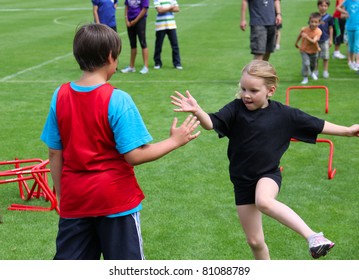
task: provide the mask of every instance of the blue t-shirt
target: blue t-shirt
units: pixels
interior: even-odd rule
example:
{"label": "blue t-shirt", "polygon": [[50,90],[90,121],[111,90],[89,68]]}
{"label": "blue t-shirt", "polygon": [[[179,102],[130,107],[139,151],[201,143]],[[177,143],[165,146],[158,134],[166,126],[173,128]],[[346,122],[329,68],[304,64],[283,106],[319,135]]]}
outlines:
{"label": "blue t-shirt", "polygon": [[116,25],[116,10],[115,6],[118,2],[118,0],[91,0],[93,5],[94,6],[98,6],[98,14],[100,22],[100,23],[105,24],[112,28],[117,26]]}
{"label": "blue t-shirt", "polygon": [[346,23],[346,30],[350,31],[359,30],[359,0],[347,0],[342,4],[348,13],[349,14],[349,18],[347,18]]}
{"label": "blue t-shirt", "polygon": [[321,22],[319,26],[322,32],[322,34],[319,41],[321,43],[326,41],[330,38],[330,34],[329,30],[330,26],[333,27],[334,25],[334,21],[332,16],[328,14],[326,14],[321,17]]}

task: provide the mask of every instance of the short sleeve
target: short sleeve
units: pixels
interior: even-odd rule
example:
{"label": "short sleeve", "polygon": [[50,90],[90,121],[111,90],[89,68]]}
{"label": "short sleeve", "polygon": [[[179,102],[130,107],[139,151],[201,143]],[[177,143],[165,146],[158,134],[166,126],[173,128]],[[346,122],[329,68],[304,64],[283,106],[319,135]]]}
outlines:
{"label": "short sleeve", "polygon": [[118,151],[122,154],[126,153],[143,145],[144,145],[153,140],[152,136],[150,135],[136,106],[131,97],[125,92],[115,88],[112,95],[110,100],[108,113],[109,115],[109,122],[114,134],[114,138],[116,143],[116,147]]}
{"label": "short sleeve", "polygon": [[43,130],[40,138],[48,147],[52,149],[61,150],[62,148],[62,143],[60,135],[57,121],[56,110],[56,104],[59,88],[57,88],[54,93],[51,101],[49,113]]}

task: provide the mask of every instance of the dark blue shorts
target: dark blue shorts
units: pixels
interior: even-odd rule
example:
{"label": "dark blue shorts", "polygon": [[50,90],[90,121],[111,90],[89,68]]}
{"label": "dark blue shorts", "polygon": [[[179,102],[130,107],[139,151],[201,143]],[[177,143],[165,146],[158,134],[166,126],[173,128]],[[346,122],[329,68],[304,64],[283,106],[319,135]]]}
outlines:
{"label": "dark blue shorts", "polygon": [[99,260],[102,254],[104,260],[140,260],[144,259],[140,227],[139,212],[117,218],[99,217],[95,217],[72,219],[68,219],[60,218],[59,223],[59,229],[56,241],[56,251],[55,260]]}
{"label": "dark blue shorts", "polygon": [[259,179],[249,183],[245,183],[239,184],[234,186],[235,201],[236,205],[256,204],[255,203],[255,198],[256,186],[258,182],[261,178],[269,178],[275,181],[278,186],[279,190],[280,190],[282,178],[279,169],[277,172],[271,173],[266,174],[258,178]]}

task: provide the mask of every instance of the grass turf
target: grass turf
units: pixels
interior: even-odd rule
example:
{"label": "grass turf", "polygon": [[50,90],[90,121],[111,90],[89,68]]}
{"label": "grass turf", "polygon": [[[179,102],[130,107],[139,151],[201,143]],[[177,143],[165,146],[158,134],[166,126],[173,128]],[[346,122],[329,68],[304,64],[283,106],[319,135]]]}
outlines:
{"label": "grass turf", "polygon": [[[158,260],[171,259],[185,260],[196,259],[253,259],[239,225],[233,201],[232,187],[229,181],[225,139],[219,140],[214,132],[203,131],[199,139],[157,161],[136,167],[136,174],[146,196],[142,213],[142,228],[146,258]],[[35,1],[25,2],[16,0],[3,2],[0,9],[1,41],[0,62],[0,161],[16,158],[47,158],[47,149],[39,139],[54,89],[63,82],[76,80],[81,73],[71,54],[74,31],[77,25],[92,21],[91,3],[87,1]],[[172,112],[169,96],[176,90],[183,92],[188,88],[207,112],[216,111],[235,97],[242,67],[252,59],[249,50],[249,30],[242,32],[239,28],[240,2],[233,0],[198,1],[182,0],[180,13],[176,15],[179,42],[184,71],[172,69],[169,44],[165,41],[163,56],[164,67],[157,71],[152,69],[153,63],[151,58],[149,75],[131,74],[115,74],[111,80],[112,84],[130,93],[137,105],[149,130],[156,141],[166,138],[174,115],[184,120],[185,115]],[[333,167],[338,170],[333,180],[327,180],[328,147],[324,144],[312,145],[294,142],[283,158],[283,184],[279,199],[297,211],[314,230],[323,232],[337,244],[326,260],[359,260],[358,226],[358,139],[339,137],[323,137],[333,140],[335,147]],[[3,221],[0,225],[0,259],[51,259],[54,255],[58,215],[54,212],[22,212],[6,210],[11,203],[22,203],[15,184],[0,185],[0,211]],[[322,93],[316,91],[292,93],[291,105],[331,122],[346,125],[358,122],[358,75],[348,69],[346,61],[330,59],[330,78],[310,81],[310,85],[326,85],[330,91],[329,114],[324,114],[324,99]],[[315,1],[282,1],[283,24],[281,50],[272,55],[270,61],[277,69],[281,82],[273,99],[284,102],[286,87],[299,84],[301,59],[294,43],[300,27],[306,25],[309,14],[317,9]],[[301,237],[272,219],[264,217],[264,228],[272,259],[310,260],[305,242]],[[117,14],[119,33],[123,42],[123,50],[119,60],[119,69],[128,65],[130,50],[123,18],[123,7],[121,4]],[[153,54],[155,9],[151,6],[148,17],[147,34],[150,58]],[[143,66],[140,52],[135,63],[138,70]],[[44,201],[28,202],[44,205]]]}

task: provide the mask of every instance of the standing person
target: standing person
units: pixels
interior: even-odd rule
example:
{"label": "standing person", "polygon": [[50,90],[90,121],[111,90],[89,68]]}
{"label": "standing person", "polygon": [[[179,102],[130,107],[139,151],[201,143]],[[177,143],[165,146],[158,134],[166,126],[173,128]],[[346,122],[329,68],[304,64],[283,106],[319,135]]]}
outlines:
{"label": "standing person", "polygon": [[249,8],[250,20],[250,44],[251,52],[254,56],[255,59],[268,61],[272,52],[275,50],[276,36],[277,26],[282,23],[280,0],[242,0],[241,10],[240,27],[244,32],[247,26],[246,15],[247,7]]}
{"label": "standing person", "polygon": [[355,71],[359,71],[359,0],[346,0],[337,7],[337,8],[341,13],[347,16],[346,25],[346,30],[348,38],[348,62],[349,68]]}
{"label": "standing person", "polygon": [[299,110],[269,99],[275,92],[279,81],[275,70],[267,61],[254,60],[243,68],[240,83],[240,92],[238,98],[234,100],[215,113],[206,113],[187,90],[186,97],[177,91],[175,96],[171,96],[173,105],[177,106],[176,112],[190,112],[198,118],[202,127],[207,130],[215,130],[221,138],[226,136],[229,140],[228,148],[229,168],[230,178],[234,186],[235,199],[239,219],[255,259],[270,259],[269,251],[265,241],[262,225],[262,214],[268,215],[296,232],[308,241],[310,254],[315,258],[324,257],[335,244],[324,237],[322,233],[318,233],[312,230],[293,210],[276,199],[281,185],[280,159],[289,146],[291,138],[310,143],[316,143],[317,135],[321,133],[330,135],[349,136],[359,136],[359,124],[347,127],[334,124],[309,115]]}
{"label": "standing person", "polygon": [[104,259],[144,259],[140,226],[139,212],[142,208],[143,193],[136,179],[133,166],[156,160],[196,138],[200,132],[193,133],[199,123],[195,117],[188,116],[181,126],[177,127],[177,118],[173,121],[168,138],[160,142],[149,144],[152,139],[135,104],[128,93],[114,87],[107,82],[116,71],[122,44],[117,33],[104,24],[87,24],[77,30],[73,43],[74,55],[83,73],[79,80],[61,85],[54,93],[49,112],[41,137],[49,149],[51,173],[58,198],[60,213],[59,227],[56,242],[56,252],[55,259],[68,259],[97,260],[102,255]]}
{"label": "standing person", "polygon": [[[309,20],[309,26],[303,27],[300,32],[295,43],[295,47],[299,49],[301,54],[302,60],[302,73],[303,79],[301,84],[307,84],[309,74],[314,80],[318,79],[314,71],[316,67],[318,56],[320,49],[318,42],[323,32],[318,27],[320,23],[321,15],[317,12],[315,12],[310,15]],[[299,41],[302,43],[299,46]]]}
{"label": "standing person", "polygon": [[318,56],[318,60],[314,72],[318,78],[318,71],[319,59],[323,59],[323,78],[329,78],[329,61],[330,55],[329,50],[332,45],[333,41],[333,29],[334,23],[333,19],[331,15],[327,13],[327,11],[330,5],[330,0],[317,0],[317,6],[319,10],[320,16],[321,14],[321,19],[319,27],[322,32],[322,34],[318,42],[320,50]]}
{"label": "standing person", "polygon": [[94,22],[96,23],[100,23],[108,25],[110,27],[117,32],[116,14],[116,10],[118,5],[118,0],[92,0],[93,8]]}
{"label": "standing person", "polygon": [[146,39],[146,24],[147,14],[149,6],[149,0],[125,0],[125,19],[131,49],[130,60],[130,65],[120,71],[123,73],[127,73],[136,72],[135,67],[135,61],[137,53],[137,36],[142,50],[142,56],[144,65],[140,72],[142,74],[146,74],[149,72],[148,65],[148,51]]}
{"label": "standing person", "polygon": [[161,55],[163,43],[165,37],[167,34],[172,50],[172,62],[174,67],[179,70],[182,70],[183,68],[181,64],[180,54],[177,36],[176,28],[177,28],[175,19],[174,14],[180,11],[178,3],[176,0],[154,0],[154,5],[158,13],[156,17],[156,24],[155,22],[156,30],[156,38],[155,45],[154,60],[155,64],[154,69],[161,69],[162,65]]}
{"label": "standing person", "polygon": [[[341,59],[345,59],[346,57],[345,55],[340,52],[340,47],[344,42],[344,35],[345,31],[346,17],[342,16],[341,12],[336,9],[335,10],[333,14],[334,22],[333,39],[334,43],[334,47],[333,58]],[[336,0],[336,7],[337,7],[345,0]]]}

